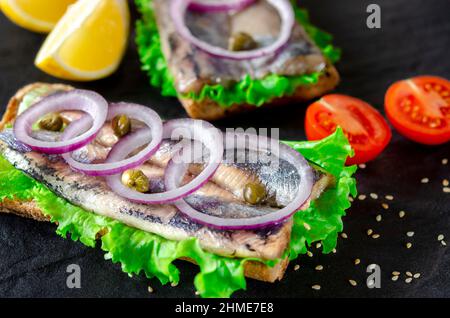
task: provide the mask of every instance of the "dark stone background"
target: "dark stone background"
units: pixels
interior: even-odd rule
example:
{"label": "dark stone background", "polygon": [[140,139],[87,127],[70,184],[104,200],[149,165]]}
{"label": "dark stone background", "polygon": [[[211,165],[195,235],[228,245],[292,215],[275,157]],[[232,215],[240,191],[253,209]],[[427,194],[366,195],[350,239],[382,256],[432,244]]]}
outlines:
{"label": "dark stone background", "polygon": [[[381,198],[355,202],[345,219],[345,229],[349,239],[339,239],[337,254],[323,255],[315,252],[313,258],[303,257],[291,264],[283,281],[272,285],[254,281],[248,281],[248,291],[237,292],[235,296],[266,297],[450,297],[450,250],[440,245],[436,238],[438,234],[445,234],[450,244],[450,196],[442,192],[442,178],[450,178],[449,167],[441,164],[442,158],[450,158],[450,146],[426,147],[411,142],[394,133],[393,140],[382,156],[357,173],[360,194],[377,193]],[[302,5],[309,9],[314,22],[335,35],[336,44],[342,48],[344,53],[342,61],[338,65],[343,81],[336,91],[360,97],[382,110],[385,91],[393,81],[420,74],[432,74],[450,78],[450,18],[450,2],[446,0],[377,0],[382,8],[382,30],[370,30],[365,26],[367,0],[305,0]],[[194,297],[192,280],[196,271],[196,266],[179,262],[183,281],[177,288],[163,287],[157,282],[140,277],[130,278],[120,270],[119,266],[103,260],[103,253],[99,248],[93,249],[56,236],[54,225],[32,221],[9,215],[0,215],[0,297]],[[0,15],[0,105],[4,106],[19,87],[34,81],[61,82],[42,73],[33,66],[33,60],[44,37],[19,28]],[[107,79],[78,86],[98,91],[110,100],[126,100],[150,105],[165,118],[184,117],[185,113],[176,100],[164,98],[148,85],[146,76],[140,72],[135,46],[131,41],[124,63],[117,73]],[[293,104],[284,108],[256,112],[217,123],[221,127],[280,127],[282,139],[304,139],[303,121],[305,105]],[[370,290],[365,286],[366,266],[372,263],[380,264],[382,272],[381,290]],[[82,271],[82,288],[76,291],[66,288],[66,266],[73,263],[80,264]],[[404,283],[404,271],[421,272],[421,278],[409,284]],[[395,198],[386,212],[381,207],[384,194],[393,194]],[[376,240],[367,237],[365,233],[368,228],[372,228],[382,236]],[[401,279],[395,283],[389,279],[393,270],[402,271]],[[322,290],[313,292],[311,284],[321,284]],[[357,279],[358,287],[352,287],[347,279]],[[397,217],[400,210],[407,211],[404,220]],[[378,223],[374,220],[377,214],[383,214],[383,221]],[[415,236],[410,239],[406,237],[406,231],[415,231]],[[156,292],[150,295],[146,290],[150,283]],[[430,179],[429,185],[419,183],[424,176]],[[319,263],[324,269],[321,273],[313,270]],[[361,258],[361,264],[356,266],[352,263],[355,258]],[[411,249],[404,248],[408,240],[414,244]],[[297,263],[302,265],[299,271],[292,270]]]}

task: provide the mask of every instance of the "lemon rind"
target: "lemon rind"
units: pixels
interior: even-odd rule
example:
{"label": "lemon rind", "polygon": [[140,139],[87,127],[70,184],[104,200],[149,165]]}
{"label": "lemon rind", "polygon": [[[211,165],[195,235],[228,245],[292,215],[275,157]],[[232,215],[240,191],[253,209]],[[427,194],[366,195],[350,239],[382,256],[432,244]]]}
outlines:
{"label": "lemon rind", "polygon": [[[49,35],[37,56],[35,60],[35,65],[44,71],[56,77],[61,77],[67,79],[81,81],[89,81],[104,78],[113,73],[119,66],[122,58],[125,53],[126,44],[128,40],[128,36],[124,38],[124,43],[122,43],[122,54],[118,61],[103,69],[94,71],[86,71],[75,68],[69,65],[62,60],[58,54],[58,50],[62,47],[71,34],[81,27],[84,22],[93,14],[98,5],[100,5],[102,0],[89,0],[89,4],[88,9],[83,10],[83,14],[80,14],[75,21],[72,21],[71,26],[66,32],[66,36],[61,36],[60,39],[46,49],[42,50],[52,41],[52,34]],[[129,34],[129,27],[130,19],[128,7],[126,1],[120,0],[116,0],[122,16],[124,26],[126,27],[125,34]],[[81,5],[82,0],[72,5],[65,14],[70,15],[70,11],[76,10],[76,5]],[[58,26],[56,26],[54,35],[56,36]],[[47,68],[44,69],[40,66],[44,64]],[[48,69],[49,65],[53,70]],[[57,70],[59,66],[61,70]],[[61,21],[65,18],[63,17]]]}

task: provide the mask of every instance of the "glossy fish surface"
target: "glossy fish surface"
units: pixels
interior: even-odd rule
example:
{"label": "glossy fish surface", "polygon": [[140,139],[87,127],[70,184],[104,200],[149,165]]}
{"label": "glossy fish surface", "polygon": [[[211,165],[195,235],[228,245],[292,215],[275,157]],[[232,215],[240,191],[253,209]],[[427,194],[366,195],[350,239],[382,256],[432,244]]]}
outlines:
{"label": "glossy fish surface", "polygon": [[[226,256],[247,257],[256,257],[264,259],[272,259],[280,257],[288,245],[291,226],[289,221],[279,225],[256,231],[221,231],[208,228],[192,221],[184,216],[174,207],[170,205],[146,205],[133,203],[119,196],[110,190],[103,178],[87,176],[74,171],[61,159],[57,156],[49,156],[35,152],[23,152],[24,148],[10,146],[15,144],[10,141],[6,143],[8,134],[3,132],[0,143],[0,154],[17,168],[45,185],[59,196],[64,198],[73,204],[92,212],[119,220],[131,226],[154,233],[173,240],[181,240],[191,237],[197,237],[202,247],[211,252]],[[197,208],[205,207],[210,212],[225,217],[249,217],[273,211],[270,207],[256,207],[247,205],[229,194],[223,195],[226,191],[210,182],[187,200]],[[158,178],[153,178],[154,183]]]}
{"label": "glossy fish surface", "polygon": [[[212,85],[219,84],[226,86],[241,80],[249,75],[253,78],[262,78],[270,74],[275,74],[289,76],[296,76],[322,71],[327,67],[327,62],[320,50],[311,40],[301,25],[295,22],[290,39],[281,52],[266,57],[242,61],[229,60],[214,57],[198,49],[183,39],[178,33],[171,18],[169,11],[170,1],[164,0],[153,0],[152,4],[154,8],[164,54],[174,77],[177,91],[181,93],[197,92],[206,84]],[[261,0],[239,12],[213,13],[201,13],[187,11],[186,16],[186,24],[194,36],[206,42],[223,48],[227,48],[230,37],[237,33],[242,32],[251,35],[261,48],[275,42],[279,34],[281,23],[279,13],[267,1]]]}
{"label": "glossy fish surface", "polygon": [[[173,205],[146,205],[133,203],[119,196],[110,190],[103,178],[87,176],[74,171],[58,156],[50,156],[34,152],[23,152],[28,150],[15,141],[10,131],[5,131],[0,134],[0,151],[1,155],[19,169],[45,185],[51,190],[73,204],[92,212],[119,220],[131,226],[151,232],[172,240],[181,240],[191,237],[197,237],[203,247],[207,250],[221,255],[241,257],[256,257],[264,259],[272,259],[280,257],[289,243],[291,225],[289,221],[279,225],[255,231],[222,231],[209,228],[194,222],[182,215]],[[221,187],[214,182],[209,182],[205,186],[189,197],[187,201],[196,208],[202,210],[206,213],[229,218],[238,218],[255,216],[276,211],[271,205],[252,206],[247,204],[228,190]],[[147,163],[141,168],[151,179],[155,193],[163,190],[162,176],[165,170],[151,163]],[[256,170],[240,169],[236,166],[228,166],[224,165],[222,169],[230,174],[236,174],[235,179],[244,178]],[[298,180],[287,171],[287,178],[283,181],[294,180],[292,186],[285,186],[281,188],[283,195],[288,192]],[[263,183],[268,185],[270,191],[276,190],[278,181],[270,185],[270,179],[261,174]],[[233,188],[234,183],[230,182],[227,187]]]}

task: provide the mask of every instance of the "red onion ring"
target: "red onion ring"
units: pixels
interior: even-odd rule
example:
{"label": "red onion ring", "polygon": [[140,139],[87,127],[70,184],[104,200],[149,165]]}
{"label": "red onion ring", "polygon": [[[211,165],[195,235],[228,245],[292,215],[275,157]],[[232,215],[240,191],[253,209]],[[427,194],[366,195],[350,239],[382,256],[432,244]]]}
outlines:
{"label": "red onion ring", "polygon": [[[117,194],[134,202],[145,204],[166,204],[180,199],[196,191],[208,182],[217,169],[223,157],[223,139],[222,134],[219,130],[209,123],[200,120],[186,119],[178,119],[165,122],[163,129],[163,138],[168,139],[179,138],[180,137],[200,142],[209,150],[209,156],[207,164],[201,173],[188,183],[180,187],[176,187],[164,192],[147,194],[139,192],[129,188],[122,184],[120,174],[106,177],[107,185]],[[126,152],[130,152],[135,148],[134,141],[138,139],[137,134],[132,134],[125,145],[118,145],[124,141],[122,139],[116,146],[124,147],[122,153],[114,153],[109,156],[107,162],[121,160],[126,156]]]}
{"label": "red onion ring", "polygon": [[[106,120],[108,109],[108,104],[104,98],[98,94],[94,92],[82,90],[71,90],[73,91],[55,94],[45,98],[22,113],[16,120],[14,126],[14,134],[17,139],[35,151],[50,154],[64,154],[78,149],[89,143],[94,139]],[[89,129],[85,129],[84,133],[72,138],[55,142],[40,141],[30,136],[32,129],[32,125],[40,118],[48,113],[65,111],[66,110],[73,110],[82,111],[88,114],[93,120]]]}
{"label": "red onion ring", "polygon": [[[298,192],[294,199],[285,207],[275,212],[261,216],[250,218],[230,219],[213,216],[203,213],[195,209],[187,203],[184,199],[176,201],[174,204],[181,212],[193,220],[209,227],[221,230],[250,230],[262,228],[279,224],[290,217],[305,204],[311,195],[313,184],[313,172],[306,160],[300,153],[283,144],[279,144],[279,158],[285,160],[297,169],[301,181]],[[235,134],[228,133],[225,137],[226,144],[228,149],[229,145],[235,145],[234,149],[246,149],[258,151],[270,151],[269,145],[273,144],[274,140],[270,138],[255,135]],[[177,163],[171,160],[166,169],[165,185],[166,189],[172,189],[176,188],[180,181],[180,175],[185,176],[189,165]],[[245,146],[245,142],[240,142],[236,145],[234,141],[235,137],[240,138],[248,138],[248,146]],[[265,146],[262,149],[261,144]]]}
{"label": "red onion ring", "polygon": [[216,12],[230,11],[234,10],[235,11],[239,11],[253,4],[257,0],[192,0],[188,8],[189,10],[207,13]]}
{"label": "red onion ring", "polygon": [[[118,103],[110,105],[108,115],[106,120],[111,120],[118,115],[125,115],[129,117],[140,121],[147,125],[150,129],[140,129],[135,137],[129,138],[126,136],[112,148],[108,157],[114,156],[123,158],[116,161],[112,161],[107,159],[105,163],[93,164],[87,164],[79,162],[73,159],[70,153],[64,154],[63,157],[70,166],[75,170],[91,176],[101,176],[117,174],[129,169],[135,168],[146,161],[158,150],[161,143],[163,130],[162,120],[156,112],[149,108],[141,105],[128,103]],[[90,126],[91,118],[85,116],[69,125],[63,133],[62,140],[69,139]],[[130,152],[147,144],[145,148],[131,157],[125,158]],[[127,150],[130,143],[131,138],[132,151]]]}
{"label": "red onion ring", "polygon": [[184,39],[201,50],[215,57],[237,60],[245,60],[257,58],[277,53],[281,49],[282,49],[289,40],[291,36],[292,29],[295,22],[295,16],[292,6],[288,0],[266,0],[277,9],[280,15],[282,23],[280,33],[278,39],[269,46],[253,50],[236,52],[230,51],[224,48],[212,45],[197,38],[192,34],[186,25],[185,20],[185,16],[189,6],[193,3],[193,0],[172,0],[170,7],[170,13],[176,29]]}

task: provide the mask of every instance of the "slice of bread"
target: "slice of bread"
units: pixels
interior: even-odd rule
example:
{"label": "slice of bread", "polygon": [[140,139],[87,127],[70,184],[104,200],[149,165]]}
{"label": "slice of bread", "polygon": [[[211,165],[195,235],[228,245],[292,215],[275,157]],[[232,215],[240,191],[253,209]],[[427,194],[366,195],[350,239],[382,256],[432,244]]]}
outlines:
{"label": "slice of bread", "polygon": [[[222,59],[216,58],[202,52],[191,43],[181,36],[171,17],[169,1],[163,0],[150,0],[151,11],[154,11],[162,51],[168,68],[174,80],[174,86],[178,93],[180,101],[190,117],[212,121],[242,112],[255,111],[261,108],[272,107],[290,103],[304,102],[319,97],[335,88],[338,84],[340,79],[338,72],[306,31],[305,26],[297,20],[293,25],[289,42],[285,47],[282,54],[277,55],[264,62],[253,62]],[[197,100],[182,97],[187,94],[192,93],[199,94],[206,85],[214,86],[222,82],[226,87],[228,82],[235,83],[250,73],[255,78],[262,78],[272,74],[290,77],[294,77],[317,72],[322,72],[316,84],[298,86],[293,93],[273,99],[260,106],[250,105],[241,103],[225,107],[209,98]],[[271,5],[260,0],[247,9],[235,14],[225,15],[208,15],[196,16],[188,26],[196,36],[202,35],[204,40],[215,45],[223,45],[228,41],[230,36],[237,31],[242,31],[255,38],[277,36],[277,29],[279,22],[279,16],[275,14]],[[152,23],[151,18],[145,17],[146,23]],[[151,60],[146,56],[141,56],[142,60]],[[161,72],[157,65],[153,72]],[[254,21],[264,21],[264,23],[258,23]]]}
{"label": "slice of bread", "polygon": [[[11,99],[0,123],[0,130],[4,129],[5,126],[9,124],[13,124],[18,112],[19,106],[26,94],[38,88],[46,86],[52,90],[57,91],[74,89],[70,86],[58,84],[35,83],[26,86],[18,91]],[[274,282],[277,280],[281,280],[289,263],[288,258],[285,258],[273,267],[267,266],[259,262],[250,261],[245,263],[245,275],[250,278],[268,282]],[[7,199],[0,203],[0,212],[5,213],[10,213],[40,221],[51,221],[33,201],[29,201],[11,200]]]}
{"label": "slice of bread", "polygon": [[[335,67],[331,64],[327,66],[326,71],[321,75],[317,84],[311,85],[303,85],[298,87],[293,95],[275,99],[270,103],[260,107],[275,107],[291,103],[308,101],[321,96],[335,88],[341,79]],[[254,110],[259,107],[252,105],[245,105],[241,104],[228,107],[223,107],[213,101],[206,99],[201,101],[197,101],[190,99],[186,99],[180,98],[180,101],[190,117],[198,119],[211,120],[209,121],[216,120],[235,114]]]}

